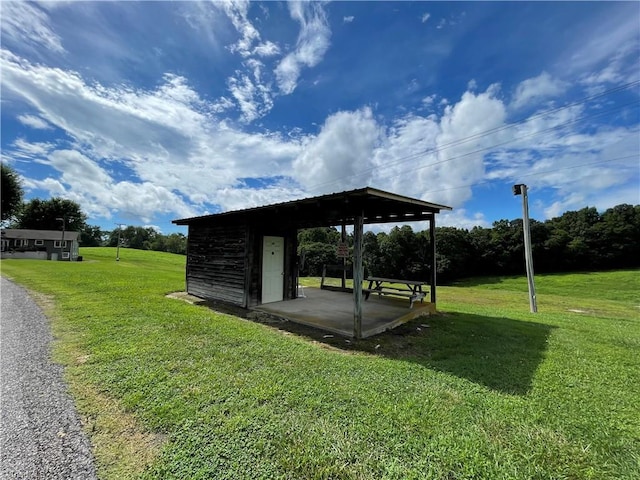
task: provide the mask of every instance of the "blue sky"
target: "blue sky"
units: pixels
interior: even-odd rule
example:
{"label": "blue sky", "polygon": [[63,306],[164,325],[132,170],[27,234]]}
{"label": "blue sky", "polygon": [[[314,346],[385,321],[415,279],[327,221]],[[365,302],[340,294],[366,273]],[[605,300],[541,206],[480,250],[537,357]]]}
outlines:
{"label": "blue sky", "polygon": [[467,228],[521,216],[521,199],[510,192],[514,183],[528,184],[531,217],[542,220],[590,205],[602,210],[621,203],[640,204],[640,2],[442,2],[60,2],[1,2],[2,161],[11,164],[22,176],[27,198],[61,196],[79,202],[92,224],[111,231],[116,223],[154,226],[164,233],[184,230],[169,223],[173,219],[260,205],[369,186],[454,207],[438,223]]}

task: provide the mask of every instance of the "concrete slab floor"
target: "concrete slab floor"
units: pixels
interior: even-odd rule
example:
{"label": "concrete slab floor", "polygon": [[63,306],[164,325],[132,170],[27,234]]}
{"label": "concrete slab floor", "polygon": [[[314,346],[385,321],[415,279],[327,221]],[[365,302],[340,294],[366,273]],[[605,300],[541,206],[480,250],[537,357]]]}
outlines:
{"label": "concrete slab floor", "polygon": [[[292,300],[269,303],[252,308],[253,311],[262,312],[294,322],[314,327],[351,338],[354,331],[354,301],[352,293],[337,292],[310,287],[304,287],[303,292],[305,296]],[[419,303],[414,303],[413,308],[409,308],[410,301],[405,298],[396,298],[372,294],[368,300],[363,300],[362,337],[366,338],[390,329],[421,316],[429,315],[435,312],[435,305],[427,302]]]}

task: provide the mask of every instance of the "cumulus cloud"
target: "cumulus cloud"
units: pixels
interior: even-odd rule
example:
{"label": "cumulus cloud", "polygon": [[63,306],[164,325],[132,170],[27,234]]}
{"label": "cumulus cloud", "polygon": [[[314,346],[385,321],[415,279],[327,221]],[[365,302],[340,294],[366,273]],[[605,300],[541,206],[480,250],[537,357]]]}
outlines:
{"label": "cumulus cloud", "polygon": [[[112,202],[106,192],[98,198],[117,208],[126,208],[132,216],[136,211],[141,217],[148,218],[151,206],[165,202],[184,214],[184,201],[178,201],[176,194],[196,205],[217,205],[216,190],[234,186],[250,171],[255,176],[281,175],[300,151],[300,141],[273,133],[247,134],[218,121],[209,112],[213,109],[189,86],[184,78],[173,75],[165,76],[164,83],[154,90],[133,89],[121,86],[106,87],[96,83],[86,83],[78,73],[33,64],[4,50],[1,57],[3,96],[25,102],[50,124],[66,132],[71,139],[71,148],[65,150],[66,163],[61,163],[61,156],[50,157],[56,145],[45,143],[31,143],[23,139],[16,140],[12,149],[2,154],[17,159],[45,161],[57,171],[76,170],[79,156],[73,157],[67,150],[81,154],[83,159],[102,164],[101,170],[104,174],[113,161],[131,171],[132,184],[106,180],[103,176],[95,175],[115,197],[135,189],[135,185],[140,184],[145,201],[128,203]],[[63,183],[47,179],[32,179],[30,184],[57,194],[65,187],[68,194],[85,195],[88,204],[99,204],[90,194],[95,188],[83,189],[71,181],[73,177],[62,173]]]}
{"label": "cumulus cloud", "polygon": [[471,197],[473,184],[484,177],[484,149],[496,143],[496,135],[478,135],[504,125],[506,116],[504,104],[496,97],[497,87],[493,86],[485,92],[478,94],[466,92],[458,103],[446,107],[441,116],[432,115],[426,116],[409,115],[398,119],[386,132],[383,143],[375,151],[375,173],[372,179],[374,185],[387,190],[402,192],[407,195],[459,208]]}
{"label": "cumulus cloud", "polygon": [[442,211],[437,221],[439,226],[449,226],[466,229],[471,229],[476,226],[479,226],[487,228],[491,226],[490,223],[486,219],[483,213],[477,212],[470,214],[464,207],[453,211]]}
{"label": "cumulus cloud", "polygon": [[[36,118],[66,133],[65,141],[47,143],[16,139],[2,155],[21,163],[37,162],[49,167],[46,174],[25,176],[25,185],[76,200],[94,215],[108,217],[117,211],[150,224],[159,213],[183,216],[271,203],[368,185],[455,207],[455,213],[442,218],[440,224],[467,226],[486,222],[480,214],[463,210],[477,185],[492,179],[503,181],[526,180],[531,188],[554,189],[557,193],[550,204],[540,206],[551,213],[581,200],[597,204],[633,194],[625,182],[638,176],[637,157],[612,164],[601,162],[637,151],[638,128],[609,126],[585,131],[576,122],[586,113],[584,105],[566,108],[513,125],[507,123],[508,108],[496,84],[482,92],[468,91],[428,115],[406,114],[385,119],[371,107],[336,112],[327,117],[317,133],[247,132],[216,116],[233,102],[244,103],[248,120],[264,113],[252,107],[262,93],[255,79],[265,74],[262,60],[252,57],[243,60],[248,70],[237,74],[238,83],[230,84],[235,95],[210,102],[197,93],[186,78],[168,73],[156,88],[148,89],[102,84],[85,80],[80,73],[33,63],[5,50],[1,54],[3,98],[26,106],[30,114],[21,116],[23,123],[37,123]],[[245,181],[247,177],[267,179],[261,187]],[[424,104],[435,105],[438,99],[432,95]]]}
{"label": "cumulus cloud", "polygon": [[301,28],[295,50],[286,55],[275,69],[276,76],[279,89],[282,94],[291,94],[295,89],[303,67],[313,67],[321,61],[329,47],[331,33],[324,10],[320,4],[303,2],[289,3],[290,14],[293,19],[299,22]]}
{"label": "cumulus cloud", "polygon": [[421,23],[426,23],[430,17],[431,15],[430,13],[426,12],[421,16]]}
{"label": "cumulus cloud", "polygon": [[148,223],[159,213],[170,213],[182,216],[194,215],[194,210],[185,204],[182,198],[163,187],[146,182],[136,183],[128,181],[115,182],[109,174],[93,160],[74,150],[54,150],[45,162],[60,173],[60,177],[56,179],[49,177],[42,180],[27,179],[27,188],[39,188],[47,190],[56,195],[62,195],[81,204],[87,215],[110,218],[115,211],[124,216]]}
{"label": "cumulus cloud", "polygon": [[352,112],[339,112],[327,118],[318,135],[313,138],[306,143],[303,150],[293,163],[294,172],[297,179],[309,190],[314,192],[323,193],[328,190],[343,190],[360,185],[366,184],[373,162],[373,152],[378,142],[381,133],[380,128],[374,118],[370,108],[365,108]]}
{"label": "cumulus cloud", "polygon": [[355,17],[353,16],[344,16],[343,19],[343,23],[352,23],[354,21]]}

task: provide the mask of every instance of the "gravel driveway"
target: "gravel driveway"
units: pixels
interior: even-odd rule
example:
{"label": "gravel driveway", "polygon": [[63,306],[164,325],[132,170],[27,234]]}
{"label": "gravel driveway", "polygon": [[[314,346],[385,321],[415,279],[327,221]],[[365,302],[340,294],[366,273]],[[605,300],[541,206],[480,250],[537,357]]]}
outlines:
{"label": "gravel driveway", "polygon": [[48,319],[22,288],[1,277],[0,283],[0,479],[96,479],[96,475],[89,442],[82,431],[79,418],[62,377],[63,370],[60,365],[52,363],[50,346],[52,339]]}

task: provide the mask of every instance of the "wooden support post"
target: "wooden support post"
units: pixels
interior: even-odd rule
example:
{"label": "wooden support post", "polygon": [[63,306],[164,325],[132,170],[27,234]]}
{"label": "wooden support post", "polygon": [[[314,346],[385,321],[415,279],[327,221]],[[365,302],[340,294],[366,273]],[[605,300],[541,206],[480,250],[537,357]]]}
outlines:
{"label": "wooden support post", "polygon": [[437,275],[436,268],[437,270],[436,257],[436,246],[435,223],[435,213],[433,213],[430,222],[430,227],[429,232],[431,247],[431,303],[436,304],[436,281]]}
{"label": "wooden support post", "polygon": [[362,338],[362,307],[363,297],[362,293],[363,271],[363,221],[364,215],[362,214],[355,217],[354,226],[354,242],[353,265],[353,283],[354,305],[354,337],[358,339]]}
{"label": "wooden support post", "polygon": [[[347,257],[343,257],[342,262],[344,268],[342,274],[342,275],[341,285],[344,290],[346,287],[346,275],[347,277],[346,271]],[[344,220],[343,220],[341,228],[341,241],[343,244],[346,243],[346,224]]]}

